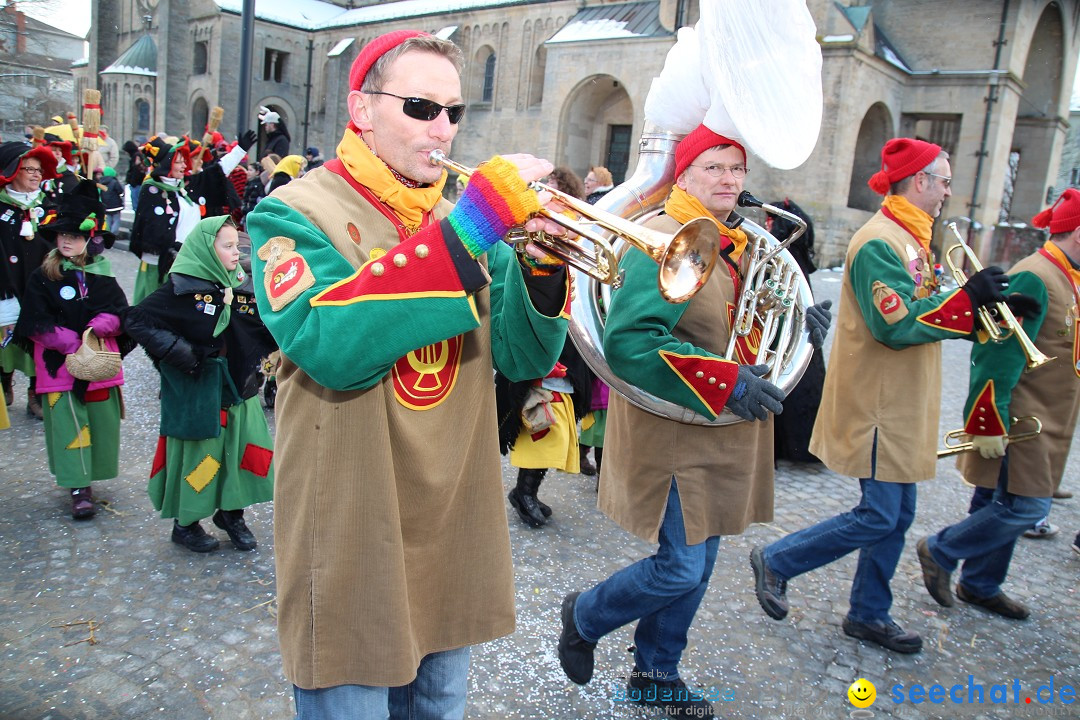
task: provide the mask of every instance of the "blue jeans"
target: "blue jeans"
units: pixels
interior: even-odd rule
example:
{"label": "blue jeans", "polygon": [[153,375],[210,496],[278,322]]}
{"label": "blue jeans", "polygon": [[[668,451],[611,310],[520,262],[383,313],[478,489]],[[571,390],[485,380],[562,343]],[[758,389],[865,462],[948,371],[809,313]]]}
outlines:
{"label": "blue jeans", "polygon": [[[832,562],[857,549],[860,553],[850,596],[849,619],[862,623],[889,622],[892,599],[890,584],[904,546],[905,534],[914,519],[916,506],[916,485],[912,483],[896,483],[877,481],[873,477],[860,479],[862,493],[860,503],[853,509],[805,529],[795,532],[765,547],[763,552],[766,563],[778,578],[787,580]],[[876,441],[872,463],[872,473],[876,471]]]}
{"label": "blue jeans", "polygon": [[968,591],[980,597],[989,598],[998,594],[1007,574],[1016,542],[1022,533],[1047,514],[1051,505],[1051,498],[1035,498],[1016,495],[1008,492],[1008,454],[1001,464],[996,490],[988,503],[986,499],[986,489],[977,487],[967,518],[956,524],[945,528],[927,540],[932,557],[950,573],[957,568],[960,560],[964,561],[960,581]]}
{"label": "blue jeans", "polygon": [[635,635],[635,662],[637,669],[661,680],[678,679],[678,663],[687,643],[687,633],[707,587],[716,559],[719,537],[711,537],[697,545],[687,545],[681,505],[676,483],[673,478],[659,535],[659,547],[656,554],[620,570],[593,588],[581,594],[576,602],[574,622],[583,640],[594,643],[612,631],[634,620],[639,620]]}
{"label": "blue jeans", "polygon": [[294,699],[298,720],[437,720],[460,720],[465,714],[470,647],[434,653],[424,657],[417,671],[417,677],[408,685],[397,687],[381,687],[357,685],[345,685],[309,690],[294,686]]}

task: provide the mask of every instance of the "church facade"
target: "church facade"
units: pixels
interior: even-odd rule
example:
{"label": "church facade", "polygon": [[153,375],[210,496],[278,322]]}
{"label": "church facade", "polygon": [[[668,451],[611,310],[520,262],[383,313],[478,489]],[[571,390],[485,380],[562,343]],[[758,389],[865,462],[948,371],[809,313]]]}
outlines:
{"label": "church facade", "polygon": [[[879,165],[879,149],[888,138],[907,134],[940,143],[952,155],[953,192],[942,217],[957,219],[985,260],[1008,260],[1037,239],[1017,228],[1060,193],[1058,175],[1067,140],[1070,95],[1080,44],[1080,0],[847,0],[807,0],[823,52],[824,119],[815,151],[799,169],[779,172],[753,160],[746,187],[763,200],[791,197],[814,216],[820,265],[838,262],[853,231],[869,217],[880,201],[865,184]],[[531,152],[584,175],[592,165],[607,165],[619,181],[633,170],[644,119],[643,104],[653,77],[659,74],[678,28],[697,21],[700,0],[605,2],[594,0],[458,0],[454,3],[293,0],[260,0],[257,4],[248,116],[254,120],[258,106],[269,106],[286,120],[295,154],[312,145],[331,157],[345,125],[349,66],[368,40],[393,29],[418,28],[452,39],[464,52],[463,88],[468,109],[452,156],[472,165],[497,152]],[[213,105],[226,108],[221,132],[233,138],[239,91],[242,0],[94,0],[89,61],[75,70],[78,98],[85,87],[100,88],[106,119],[118,141],[159,133],[200,135]]]}

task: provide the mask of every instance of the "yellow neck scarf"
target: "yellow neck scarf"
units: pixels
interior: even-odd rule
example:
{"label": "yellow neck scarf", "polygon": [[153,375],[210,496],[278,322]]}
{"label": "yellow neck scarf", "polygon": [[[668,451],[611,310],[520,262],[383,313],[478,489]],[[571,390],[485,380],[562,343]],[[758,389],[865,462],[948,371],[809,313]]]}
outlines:
{"label": "yellow neck scarf", "polygon": [[357,133],[347,128],[336,150],[338,157],[352,177],[371,191],[399,217],[411,234],[419,230],[425,212],[430,211],[439,201],[448,174],[444,171],[439,181],[429,187],[417,188],[408,188],[396,179],[385,163],[380,160]]}
{"label": "yellow neck scarf", "polygon": [[1080,270],[1074,268],[1068,257],[1063,250],[1048,239],[1044,245],[1044,249],[1058,260],[1062,268],[1066,269],[1074,285],[1080,288]]}
{"label": "yellow neck scarf", "polygon": [[712,220],[717,226],[721,234],[729,239],[735,248],[730,256],[734,263],[738,261],[748,241],[748,237],[744,231],[738,228],[732,229],[716,219],[698,199],[677,186],[674,186],[664,208],[665,212],[675,220],[684,224],[696,218],[702,217]]}
{"label": "yellow neck scarf", "polygon": [[881,204],[914,235],[930,256],[930,241],[932,237],[932,231],[933,219],[924,211],[915,206],[903,196],[895,195],[887,195]]}

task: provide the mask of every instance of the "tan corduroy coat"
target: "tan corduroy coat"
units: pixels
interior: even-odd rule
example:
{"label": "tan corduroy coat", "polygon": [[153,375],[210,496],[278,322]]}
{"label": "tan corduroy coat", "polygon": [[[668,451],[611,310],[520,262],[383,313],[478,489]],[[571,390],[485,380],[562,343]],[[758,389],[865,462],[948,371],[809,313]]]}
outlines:
{"label": "tan corduroy coat", "polygon": [[[461,363],[451,391],[439,405],[421,412],[404,406],[396,397],[390,372],[368,390],[340,391],[322,386],[285,355],[278,375],[275,510],[275,544],[281,650],[286,678],[307,689],[350,684],[397,687],[411,682],[424,655],[479,643],[511,633],[515,626],[513,574],[498,447],[493,379],[490,287],[472,295],[480,327],[462,334]],[[392,259],[399,235],[389,221],[332,172],[321,168],[272,195],[302,213],[314,233],[326,234],[332,243],[307,258],[318,278],[321,260],[338,253],[359,269],[374,248],[388,249]],[[527,355],[542,356],[543,331],[525,327],[528,338],[513,338]],[[387,333],[408,333],[408,328],[382,326],[335,329],[339,332],[366,332],[373,344]],[[333,352],[335,335],[324,331],[317,339]],[[546,370],[553,364],[565,333],[565,323]],[[443,200],[434,210],[442,218],[452,207]],[[379,302],[413,302],[406,298]]]}
{"label": "tan corduroy coat", "polygon": [[[600,510],[629,532],[652,543],[657,541],[673,476],[679,489],[687,542],[695,545],[712,536],[740,534],[750,523],[773,520],[773,423],[771,417],[765,422],[741,422],[724,426],[703,426],[680,423],[640,410],[613,391],[609,400],[604,457],[598,502]],[[692,299],[670,334],[707,352],[723,356],[729,335],[728,303],[735,304],[735,286],[722,259],[706,284]],[[646,223],[648,227],[672,234],[680,224],[664,214]],[[683,383],[671,370],[656,373],[656,387],[644,389],[656,395],[666,383]],[[740,265],[744,271],[749,260],[743,255]],[[628,285],[617,292],[633,291]]]}
{"label": "tan corduroy coat", "polygon": [[[918,257],[920,244],[902,227],[879,211],[853,236],[847,252],[835,333],[824,383],[822,397],[809,448],[834,472],[858,478],[871,478],[874,440],[877,436],[877,481],[911,483],[935,477],[941,394],[941,349],[938,342],[925,342],[930,338],[964,337],[962,333],[921,326],[912,331],[920,333],[920,343],[897,350],[874,337],[857,300],[852,274],[853,260],[871,240],[883,240],[893,251],[898,262]],[[941,305],[952,295],[934,295],[914,301],[915,285],[926,286],[933,262],[932,256],[925,265],[921,283],[914,283],[917,272],[910,262],[904,266],[910,281],[906,288],[891,288],[907,296],[900,301],[909,309],[908,320],[911,324],[914,315]],[[872,268],[860,282],[868,283],[865,293],[878,278]],[[872,305],[865,312],[879,312]]]}
{"label": "tan corduroy coat", "polygon": [[[1014,417],[1037,416],[1043,424],[1042,433],[1036,438],[1009,445],[1008,491],[1014,494],[1029,497],[1050,497],[1061,483],[1080,411],[1080,379],[1075,368],[1074,346],[1077,329],[1077,309],[1071,281],[1050,260],[1035,252],[1018,262],[1009,272],[1013,274],[1026,271],[1036,275],[1045,285],[1049,296],[1045,318],[1033,342],[1046,355],[1057,359],[1033,371],[1022,374],[1012,393],[1009,414]],[[996,488],[1000,467],[1000,459],[984,459],[974,451],[958,456],[957,465],[967,481],[982,487]],[[1017,432],[1027,431],[1031,426],[1017,427]]]}

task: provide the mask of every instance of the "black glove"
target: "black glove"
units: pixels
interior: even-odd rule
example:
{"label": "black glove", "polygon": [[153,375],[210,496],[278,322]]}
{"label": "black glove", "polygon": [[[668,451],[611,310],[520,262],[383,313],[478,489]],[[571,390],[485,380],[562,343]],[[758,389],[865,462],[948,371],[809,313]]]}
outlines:
{"label": "black glove", "polygon": [[831,299],[811,306],[806,310],[806,325],[809,332],[810,341],[815,349],[820,349],[824,342],[829,328],[831,324],[831,314],[829,310],[832,304]]}
{"label": "black glove", "polygon": [[238,139],[238,145],[246,152],[257,143],[257,133],[254,131],[249,129],[240,135]]}
{"label": "black glove", "polygon": [[761,364],[757,365],[739,365],[736,386],[727,400],[726,407],[743,420],[765,420],[770,412],[778,415],[783,411],[782,401],[786,395],[781,389],[772,383],[761,378],[768,370],[768,365]]}
{"label": "black glove", "polygon": [[1016,318],[1036,319],[1043,310],[1041,303],[1035,298],[1025,294],[1019,293],[1014,293],[1009,295],[1005,298],[1005,302]]}
{"label": "black glove", "polygon": [[989,266],[971,276],[963,288],[969,295],[973,306],[978,307],[991,305],[1006,300],[1003,291],[1007,288],[1009,280],[1004,270],[997,266]]}

